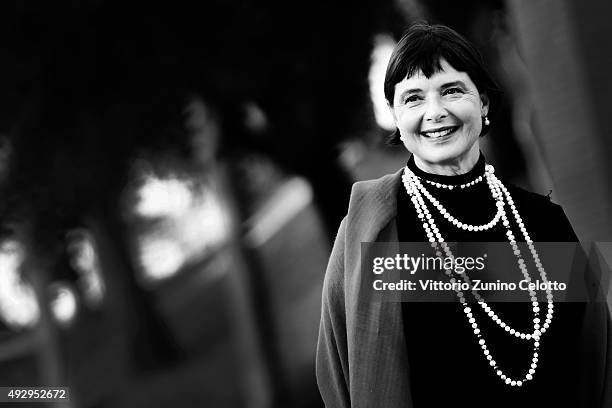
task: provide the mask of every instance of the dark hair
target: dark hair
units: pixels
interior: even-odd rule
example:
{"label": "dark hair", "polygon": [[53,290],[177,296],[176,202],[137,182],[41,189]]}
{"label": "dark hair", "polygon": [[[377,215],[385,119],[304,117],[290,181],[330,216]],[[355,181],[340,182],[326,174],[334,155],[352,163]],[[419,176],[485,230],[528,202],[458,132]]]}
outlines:
{"label": "dark hair", "polygon": [[[454,68],[458,71],[465,72],[475,84],[479,92],[486,94],[489,100],[490,110],[497,108],[500,101],[500,90],[486,69],[481,55],[474,45],[454,30],[444,25],[432,25],[425,23],[416,23],[408,28],[393,51],[386,72],[384,84],[384,91],[387,102],[392,107],[396,84],[420,71],[428,78],[435,73],[441,70],[440,60],[444,59]],[[394,145],[401,144],[398,130],[389,137],[388,143]],[[481,136],[485,135],[488,131],[490,126],[483,124]]]}

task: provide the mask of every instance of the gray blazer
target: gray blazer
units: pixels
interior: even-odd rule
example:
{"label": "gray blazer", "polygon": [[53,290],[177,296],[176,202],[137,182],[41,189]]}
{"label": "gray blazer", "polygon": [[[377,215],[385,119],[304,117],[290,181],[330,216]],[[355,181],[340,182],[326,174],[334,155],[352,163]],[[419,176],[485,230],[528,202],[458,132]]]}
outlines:
{"label": "gray blazer", "polygon": [[[380,179],[356,183],[353,187],[347,215],[341,223],[327,268],[323,287],[322,310],[316,360],[316,372],[319,389],[326,406],[330,408],[360,407],[411,408],[412,404],[408,363],[401,311],[401,303],[372,301],[373,291],[363,290],[361,269],[360,242],[394,242],[398,241],[395,220],[397,208],[397,194],[401,181],[401,170],[394,174],[385,176]],[[587,324],[583,329],[585,338],[589,338],[588,353],[596,353],[601,364],[590,371],[594,378],[605,379],[594,388],[601,390],[594,399],[602,402],[591,406],[612,407],[612,344],[608,310],[605,303],[591,303],[589,307]]]}

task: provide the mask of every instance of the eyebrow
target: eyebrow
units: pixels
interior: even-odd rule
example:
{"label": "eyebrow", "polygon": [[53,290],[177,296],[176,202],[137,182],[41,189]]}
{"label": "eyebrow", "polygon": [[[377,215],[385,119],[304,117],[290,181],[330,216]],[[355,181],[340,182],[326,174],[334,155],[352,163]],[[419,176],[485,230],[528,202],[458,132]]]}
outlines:
{"label": "eyebrow", "polygon": [[465,89],[466,88],[467,88],[464,82],[460,81],[454,81],[452,82],[446,83],[442,85],[441,84],[441,88],[447,88],[455,86],[459,86]]}
{"label": "eyebrow", "polygon": [[409,89],[405,90],[399,94],[398,98],[400,101],[407,95],[415,93],[421,93],[422,91],[421,89],[417,88],[412,88],[414,89]]}
{"label": "eyebrow", "polygon": [[[467,89],[467,87],[463,81],[454,81],[442,84],[439,88],[444,89],[449,88],[455,86],[459,86],[463,88],[463,89]],[[413,88],[411,89],[407,89],[400,93],[399,97],[400,99],[409,94],[422,92],[422,89],[418,88]]]}

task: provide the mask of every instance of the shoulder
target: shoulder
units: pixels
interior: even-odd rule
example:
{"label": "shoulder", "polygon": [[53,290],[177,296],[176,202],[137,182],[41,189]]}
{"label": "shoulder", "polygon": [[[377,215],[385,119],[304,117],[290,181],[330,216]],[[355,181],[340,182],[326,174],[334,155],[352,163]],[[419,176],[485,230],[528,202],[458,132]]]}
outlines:
{"label": "shoulder", "polygon": [[346,221],[346,226],[347,242],[353,243],[368,242],[375,240],[378,234],[390,221],[396,215],[397,203],[397,194],[398,188],[401,184],[401,179],[402,169],[396,172],[374,180],[362,181],[353,184]]}
{"label": "shoulder", "polygon": [[554,203],[549,196],[531,192],[515,185],[504,183],[511,195],[518,211],[526,225],[532,237],[535,241],[542,241],[574,242],[578,239],[561,205]]}
{"label": "shoulder", "polygon": [[401,176],[403,168],[394,173],[385,175],[379,178],[370,180],[355,182],[352,187],[349,208],[349,214],[358,210],[363,207],[375,206],[381,203],[388,203],[389,199],[397,193],[397,189],[401,181]]}
{"label": "shoulder", "polygon": [[516,203],[523,206],[529,206],[544,210],[555,210],[562,209],[560,205],[553,202],[550,196],[532,192],[516,185],[504,182],[507,188],[515,202]]}

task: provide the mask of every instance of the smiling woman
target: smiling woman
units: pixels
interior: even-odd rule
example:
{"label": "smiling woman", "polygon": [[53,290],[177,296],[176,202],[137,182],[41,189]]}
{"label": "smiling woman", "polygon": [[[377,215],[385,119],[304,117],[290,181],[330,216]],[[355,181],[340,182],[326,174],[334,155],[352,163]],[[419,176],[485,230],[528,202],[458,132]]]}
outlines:
{"label": "smiling woman", "polygon": [[388,66],[384,86],[385,96],[398,129],[391,137],[391,144],[403,144],[412,152],[419,167],[429,172],[448,175],[465,173],[475,165],[479,155],[478,137],[488,133],[490,122],[488,118],[489,109],[498,105],[500,91],[485,68],[479,53],[469,42],[447,27],[437,26],[415,25],[400,41],[395,49]]}
{"label": "smiling woman", "polygon": [[[485,69],[479,52],[461,36],[446,26],[420,24],[411,27],[397,45],[388,64],[384,86],[386,99],[397,129],[390,142],[404,145],[412,154],[406,166],[394,174],[353,185],[348,212],[340,226],[325,276],[317,357],[317,380],[327,407],[433,407],[444,406],[499,407],[532,406],[601,407],[611,400],[605,378],[612,378],[612,369],[604,358],[612,352],[607,336],[610,325],[607,304],[589,299],[572,303],[561,303],[551,289],[524,293],[524,303],[487,304],[478,291],[453,290],[457,302],[437,303],[380,301],[367,286],[370,271],[361,268],[361,242],[429,242],[438,257],[455,259],[449,242],[506,242],[517,262],[509,268],[508,281],[567,281],[540,259],[535,242],[574,242],[578,240],[562,208],[547,197],[531,193],[500,180],[479,150],[479,138],[488,132],[491,122],[487,116],[498,104],[499,90]],[[438,278],[451,284],[469,279],[469,274],[459,275],[448,268]],[[572,276],[572,283],[582,287],[590,276]],[[517,243],[526,242],[528,249],[521,252]],[[442,375],[444,379],[444,392],[438,392]],[[469,392],[477,384],[479,392]]]}

